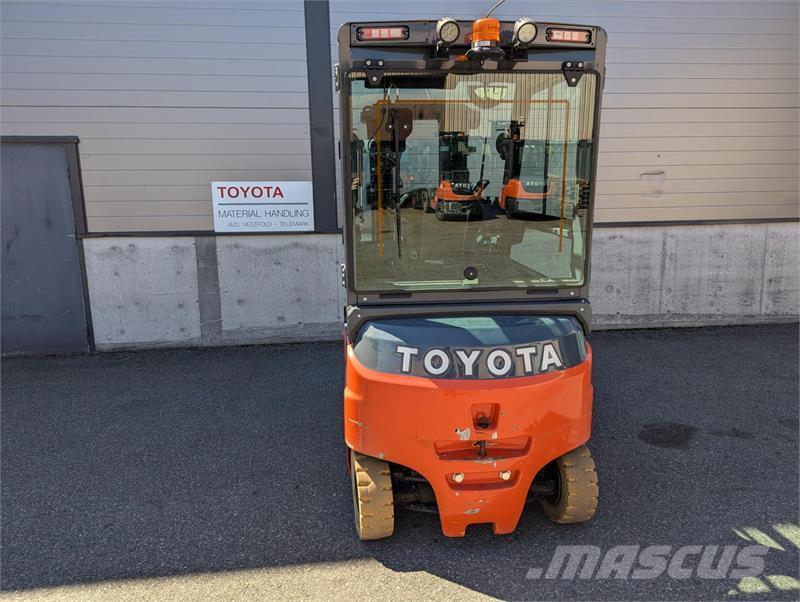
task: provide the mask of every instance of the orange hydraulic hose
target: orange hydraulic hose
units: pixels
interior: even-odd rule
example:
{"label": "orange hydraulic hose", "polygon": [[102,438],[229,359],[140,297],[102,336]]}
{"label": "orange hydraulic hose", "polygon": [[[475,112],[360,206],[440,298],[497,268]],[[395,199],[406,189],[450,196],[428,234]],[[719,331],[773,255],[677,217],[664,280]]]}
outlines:
{"label": "orange hydraulic hose", "polygon": [[565,113],[564,151],[562,161],[562,175],[561,198],[559,230],[559,246],[558,250],[560,254],[563,249],[563,236],[564,222],[566,181],[566,173],[568,145],[570,106],[569,100],[567,103],[567,109]]}
{"label": "orange hydraulic hose", "polygon": [[380,136],[380,127],[382,124],[378,119],[380,112],[382,101],[378,101],[377,105],[379,109],[376,113],[375,117],[376,121],[376,131],[375,136],[377,164],[377,188],[378,200],[377,229],[378,251],[378,255],[382,256],[383,247],[382,234],[382,176]]}

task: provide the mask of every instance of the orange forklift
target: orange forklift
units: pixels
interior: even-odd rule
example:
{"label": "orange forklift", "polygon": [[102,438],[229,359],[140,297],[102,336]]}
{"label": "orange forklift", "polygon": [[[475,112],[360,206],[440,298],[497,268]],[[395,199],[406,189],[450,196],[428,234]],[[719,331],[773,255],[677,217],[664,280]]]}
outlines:
{"label": "orange forklift", "polygon": [[553,184],[547,176],[548,166],[548,141],[526,141],[521,133],[525,125],[512,121],[508,132],[501,133],[496,139],[496,149],[501,158],[505,161],[503,182],[503,186],[499,200],[499,206],[510,218],[522,212],[529,215],[546,216],[547,198],[553,190]]}
{"label": "orange forklift", "polygon": [[[592,321],[588,293],[595,171],[606,36],[600,27],[543,22],[527,17],[505,22],[488,15],[473,22],[444,18],[421,21],[362,22],[342,24],[338,34],[339,57],[334,73],[340,104],[342,148],[346,260],[343,269],[346,368],[344,398],[344,430],[357,536],[366,541],[392,535],[395,513],[405,509],[437,514],[445,536],[462,537],[470,524],[490,524],[497,535],[513,532],[527,503],[536,502],[548,518],[561,524],[591,520],[598,505],[598,483],[594,461],[588,447],[592,414],[592,350],[586,339]],[[525,123],[524,138],[548,147],[548,168],[540,171],[535,185],[547,199],[549,220],[512,219],[498,211],[477,220],[441,221],[400,198],[409,194],[408,183],[442,183],[441,165],[484,165],[489,178],[501,183],[504,158],[494,144],[469,146],[466,140],[494,140],[499,124],[508,132]],[[482,175],[469,193],[481,197],[488,185]]]}
{"label": "orange forklift", "polygon": [[477,182],[473,185],[470,180],[470,173],[467,162],[469,144],[468,136],[461,132],[440,132],[440,164],[441,180],[430,205],[431,210],[435,212],[437,218],[441,221],[452,217],[479,218],[483,217],[483,193],[489,185],[489,181],[484,179],[485,151],[481,165],[481,170]]}

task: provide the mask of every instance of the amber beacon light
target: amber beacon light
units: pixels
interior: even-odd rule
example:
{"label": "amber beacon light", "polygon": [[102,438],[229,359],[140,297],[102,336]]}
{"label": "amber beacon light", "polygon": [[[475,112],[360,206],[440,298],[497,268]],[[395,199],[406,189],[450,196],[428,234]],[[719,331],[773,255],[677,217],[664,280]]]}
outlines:
{"label": "amber beacon light", "polygon": [[497,46],[500,39],[500,23],[498,19],[491,17],[486,17],[474,21],[472,32],[472,48],[475,49]]}
{"label": "amber beacon light", "polygon": [[487,17],[474,21],[472,33],[472,43],[473,47],[483,47],[491,45],[496,45],[500,39],[500,23],[497,18]]}
{"label": "amber beacon light", "polygon": [[471,36],[471,49],[466,53],[469,58],[479,58],[490,57],[494,55],[502,56],[505,53],[499,48],[498,44],[500,40],[500,23],[498,19],[491,17],[485,17],[474,21]]}

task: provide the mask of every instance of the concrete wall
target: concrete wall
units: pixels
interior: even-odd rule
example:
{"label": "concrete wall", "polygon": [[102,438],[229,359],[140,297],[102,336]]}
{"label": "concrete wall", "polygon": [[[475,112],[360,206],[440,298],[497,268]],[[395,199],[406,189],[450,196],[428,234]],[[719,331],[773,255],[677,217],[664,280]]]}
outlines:
{"label": "concrete wall", "polygon": [[100,350],[161,346],[215,345],[336,339],[341,336],[341,318],[344,299],[340,283],[341,237],[337,235],[268,236],[114,238],[93,238],[84,240],[87,273],[96,346]]}
{"label": "concrete wall", "polygon": [[107,349],[155,345],[193,345],[201,343],[196,250],[194,238],[101,238],[84,240],[84,249],[92,319],[97,349]]}
{"label": "concrete wall", "polygon": [[661,226],[642,228],[595,228],[590,293],[595,325],[599,328],[718,324],[794,320],[800,310],[800,265],[800,226],[796,223],[761,223],[751,224],[680,226]]}
{"label": "concrete wall", "polygon": [[[337,339],[341,336],[341,321],[344,298],[338,265],[343,261],[340,235],[289,235],[152,238],[97,238],[84,240],[94,331],[98,350],[142,347],[238,344]],[[796,223],[753,224],[595,229],[591,291],[595,328],[681,326],[796,320],[800,307],[800,226]]]}

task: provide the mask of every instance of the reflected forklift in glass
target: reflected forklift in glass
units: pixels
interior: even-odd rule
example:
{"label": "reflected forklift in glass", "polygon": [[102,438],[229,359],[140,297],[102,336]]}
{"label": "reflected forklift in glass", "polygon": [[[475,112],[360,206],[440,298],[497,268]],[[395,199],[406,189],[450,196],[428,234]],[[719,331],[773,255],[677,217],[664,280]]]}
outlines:
{"label": "reflected forklift in glass", "polygon": [[[560,162],[565,158],[560,145],[551,145],[550,140],[526,140],[523,133],[524,123],[512,121],[507,131],[498,135],[495,143],[498,154],[504,160],[503,185],[498,203],[499,207],[509,218],[520,217],[545,220],[559,220],[558,176],[550,173],[550,168],[555,164],[556,170],[560,169]],[[574,163],[577,176],[575,184],[579,190],[580,203],[584,205],[588,202],[589,186],[591,175],[591,140],[580,140],[575,143]],[[551,161],[552,155],[556,155],[557,161]]]}
{"label": "reflected forklift in glass", "polygon": [[435,212],[437,219],[442,220],[453,218],[479,219],[483,217],[483,194],[490,182],[484,178],[484,173],[486,154],[486,142],[484,138],[480,172],[473,185],[468,164],[468,155],[476,149],[469,147],[469,136],[462,131],[456,132],[441,131],[439,136],[440,140],[439,149],[441,180],[428,210]]}
{"label": "reflected forklift in glass", "polygon": [[[536,502],[555,523],[577,523],[594,517],[599,495],[595,464],[587,444],[592,430],[592,351],[586,339],[592,321],[588,294],[596,154],[606,37],[600,27],[537,22],[529,18],[501,22],[489,15],[472,23],[444,17],[438,20],[346,23],[338,30],[339,60],[334,72],[340,97],[342,142],[350,141],[350,152],[342,152],[345,207],[343,284],[346,288],[345,337],[344,431],[357,537],[366,540],[391,536],[397,508],[436,513],[445,536],[463,537],[469,524],[489,523],[497,535],[514,531],[528,502]],[[464,184],[458,150],[470,153],[469,140],[483,140],[487,153],[497,150],[485,140],[498,122],[531,124],[551,109],[551,96],[565,117],[549,159],[560,166],[547,197],[558,220],[548,222],[508,219],[503,215],[481,220],[439,221],[400,200],[410,192],[402,180],[412,165],[407,149],[412,136],[424,141],[417,148],[431,148],[425,129],[452,136],[438,147],[447,151],[447,181]],[[507,90],[489,103],[469,90]]]}
{"label": "reflected forklift in glass", "polygon": [[510,219],[522,213],[528,216],[546,217],[548,196],[553,192],[553,183],[548,176],[549,140],[526,140],[523,133],[524,124],[517,121],[511,121],[508,130],[498,135],[495,143],[497,152],[504,161],[503,184],[498,202],[501,209]]}

